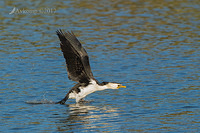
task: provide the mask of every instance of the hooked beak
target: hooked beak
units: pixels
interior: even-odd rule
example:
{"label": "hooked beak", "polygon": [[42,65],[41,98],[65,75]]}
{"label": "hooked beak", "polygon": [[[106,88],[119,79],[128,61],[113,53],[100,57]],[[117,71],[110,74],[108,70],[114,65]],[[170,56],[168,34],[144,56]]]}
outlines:
{"label": "hooked beak", "polygon": [[118,88],[126,88],[126,86],[120,85],[116,88],[120,89]]}

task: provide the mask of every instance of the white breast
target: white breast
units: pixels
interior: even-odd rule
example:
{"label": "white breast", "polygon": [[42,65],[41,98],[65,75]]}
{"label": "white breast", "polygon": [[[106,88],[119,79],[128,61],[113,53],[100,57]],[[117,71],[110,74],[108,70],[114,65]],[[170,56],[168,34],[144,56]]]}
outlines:
{"label": "white breast", "polygon": [[80,91],[81,92],[76,93],[74,90],[74,92],[69,94],[69,98],[72,99],[76,99],[76,103],[77,102],[81,99],[94,92],[98,90],[98,83],[97,85],[96,81],[92,80],[88,86],[84,87],[79,87]]}

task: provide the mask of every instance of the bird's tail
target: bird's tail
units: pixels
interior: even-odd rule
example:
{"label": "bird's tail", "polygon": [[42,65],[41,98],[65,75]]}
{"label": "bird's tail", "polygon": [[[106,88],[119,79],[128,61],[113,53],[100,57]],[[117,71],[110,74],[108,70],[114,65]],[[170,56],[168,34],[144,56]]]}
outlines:
{"label": "bird's tail", "polygon": [[66,104],[64,103],[68,100],[69,96],[69,93],[65,94],[67,95],[60,101],[55,103],[58,104]]}

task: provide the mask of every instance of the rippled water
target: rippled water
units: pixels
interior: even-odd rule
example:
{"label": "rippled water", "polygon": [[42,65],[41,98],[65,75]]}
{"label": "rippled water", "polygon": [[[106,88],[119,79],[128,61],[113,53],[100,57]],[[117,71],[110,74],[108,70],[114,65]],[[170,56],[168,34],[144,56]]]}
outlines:
{"label": "rippled water", "polygon": [[[65,2],[51,1],[7,1],[5,0],[0,2],[1,21],[0,66],[0,122],[0,132],[28,132],[32,131],[43,132],[114,132],[196,132],[200,131],[200,84],[199,80],[200,74],[200,3],[198,0],[190,1],[185,0],[179,1],[143,1],[141,0],[123,1],[118,0],[114,1],[71,1]],[[51,103],[62,99],[67,92],[75,83],[68,79],[64,59],[59,47],[59,41],[54,31],[60,28],[67,30],[73,30],[80,40],[89,54],[91,67],[96,78],[100,81],[112,81],[121,83],[127,86],[127,89],[99,91],[89,95],[86,99],[90,103],[80,104],[75,104],[74,100],[67,101],[67,105],[60,105]],[[49,103],[47,104],[31,104],[33,103]],[[11,12],[15,6],[15,13]],[[29,10],[37,10],[34,12]]]}

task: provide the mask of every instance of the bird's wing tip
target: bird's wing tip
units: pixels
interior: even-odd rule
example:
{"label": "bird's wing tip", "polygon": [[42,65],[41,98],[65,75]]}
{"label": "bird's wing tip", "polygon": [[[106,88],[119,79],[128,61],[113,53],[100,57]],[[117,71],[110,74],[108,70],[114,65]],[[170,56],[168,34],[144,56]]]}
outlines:
{"label": "bird's wing tip", "polygon": [[58,34],[62,33],[60,34],[66,34],[66,33],[70,35],[75,35],[73,31],[72,30],[70,31],[65,32],[65,30],[61,29],[57,29],[56,32]]}
{"label": "bird's wing tip", "polygon": [[57,29],[56,32],[57,36],[58,35],[62,34],[62,29]]}

